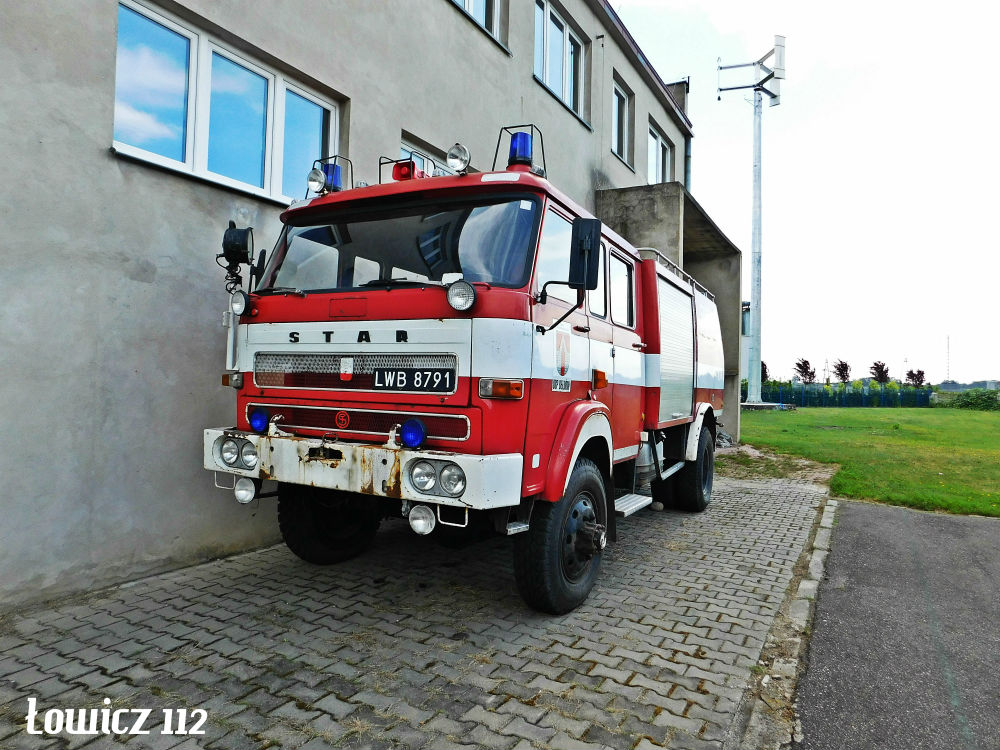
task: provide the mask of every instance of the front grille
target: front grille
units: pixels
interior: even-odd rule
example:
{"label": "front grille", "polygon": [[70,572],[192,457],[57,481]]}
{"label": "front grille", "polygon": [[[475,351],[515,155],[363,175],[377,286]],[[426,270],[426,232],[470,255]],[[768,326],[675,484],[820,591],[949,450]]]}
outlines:
{"label": "front grille", "polygon": [[419,418],[426,426],[429,439],[464,440],[470,436],[470,422],[466,416],[406,412],[378,411],[347,408],[342,409],[283,405],[249,404],[247,408],[247,418],[254,408],[263,407],[272,415],[281,415],[276,421],[277,426],[286,431],[316,431],[340,433],[356,433],[388,437],[392,427],[414,417]]}
{"label": "front grille", "polygon": [[[318,390],[374,390],[374,369],[381,368],[451,369],[457,375],[457,357],[451,354],[304,354],[256,353],[254,363],[254,383],[261,388],[288,388]],[[341,373],[343,358],[353,359],[353,372],[348,380]]]}

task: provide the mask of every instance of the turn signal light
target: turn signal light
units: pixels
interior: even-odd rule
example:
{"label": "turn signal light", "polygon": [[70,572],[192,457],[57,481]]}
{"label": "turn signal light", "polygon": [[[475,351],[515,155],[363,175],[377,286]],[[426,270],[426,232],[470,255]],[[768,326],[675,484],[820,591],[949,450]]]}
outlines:
{"label": "turn signal light", "polygon": [[479,382],[479,395],[483,398],[516,399],[522,398],[523,394],[523,380],[481,378]]}
{"label": "turn signal light", "polygon": [[593,389],[600,389],[608,386],[608,379],[605,371],[594,369],[593,372]]}

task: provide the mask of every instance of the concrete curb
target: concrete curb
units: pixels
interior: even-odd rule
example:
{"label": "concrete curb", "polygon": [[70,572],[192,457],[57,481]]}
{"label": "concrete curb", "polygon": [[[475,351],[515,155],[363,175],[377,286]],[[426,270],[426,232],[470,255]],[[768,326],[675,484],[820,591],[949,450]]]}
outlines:
{"label": "concrete curb", "polygon": [[809,636],[819,584],[824,575],[826,560],[830,550],[832,530],[839,505],[838,501],[826,496],[823,510],[811,541],[798,564],[806,569],[792,595],[788,598],[769,635],[756,670],[760,676],[751,687],[753,695],[746,710],[749,716],[741,738],[735,743],[726,747],[732,750],[778,750],[803,739],[795,698],[798,677]]}

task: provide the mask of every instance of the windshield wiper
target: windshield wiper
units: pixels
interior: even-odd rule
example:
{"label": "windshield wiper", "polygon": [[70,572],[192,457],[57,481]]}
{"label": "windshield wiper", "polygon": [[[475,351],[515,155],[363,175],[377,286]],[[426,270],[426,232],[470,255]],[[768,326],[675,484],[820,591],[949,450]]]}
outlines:
{"label": "windshield wiper", "polygon": [[267,287],[255,290],[254,294],[262,295],[266,294],[269,295],[274,294],[289,295],[289,294],[306,297],[307,293],[303,290],[295,287],[290,287],[282,286],[280,287]]}
{"label": "windshield wiper", "polygon": [[420,280],[397,278],[389,279],[375,279],[359,285],[361,287],[378,287],[382,286],[386,287],[401,286],[423,286],[427,285],[436,286],[444,286],[440,282],[429,280]]}

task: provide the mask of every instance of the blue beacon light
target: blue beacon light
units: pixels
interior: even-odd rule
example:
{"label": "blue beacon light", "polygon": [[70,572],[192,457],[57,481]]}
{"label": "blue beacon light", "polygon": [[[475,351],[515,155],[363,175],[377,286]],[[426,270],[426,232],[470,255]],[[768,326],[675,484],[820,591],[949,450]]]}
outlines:
{"label": "blue beacon light", "polygon": [[342,180],[342,166],[332,163],[323,163],[321,168],[326,177],[326,187],[332,191],[341,191],[343,183]]}
{"label": "blue beacon light", "polygon": [[420,447],[426,439],[427,435],[427,431],[425,425],[420,419],[415,418],[411,418],[403,422],[400,428],[400,439],[403,445],[408,448],[413,449]]}
{"label": "blue beacon light", "polygon": [[252,412],[249,419],[250,426],[256,433],[265,433],[268,426],[269,419],[267,411],[261,409],[257,409]]}
{"label": "blue beacon light", "polygon": [[508,165],[520,164],[532,166],[532,138],[530,133],[526,132],[516,132],[511,135]]}

